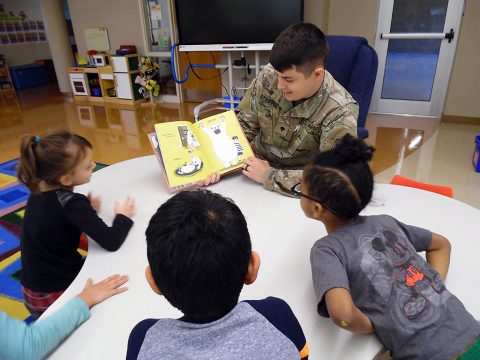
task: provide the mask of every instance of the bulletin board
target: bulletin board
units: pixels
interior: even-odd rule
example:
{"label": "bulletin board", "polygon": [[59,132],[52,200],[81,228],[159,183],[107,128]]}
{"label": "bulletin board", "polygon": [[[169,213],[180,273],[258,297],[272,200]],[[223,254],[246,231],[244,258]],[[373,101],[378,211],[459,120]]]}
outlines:
{"label": "bulletin board", "polygon": [[0,46],[3,45],[40,42],[46,42],[47,40],[43,20],[32,19],[28,21],[26,16],[23,18],[14,16],[0,11]]}
{"label": "bulletin board", "polygon": [[110,51],[110,45],[109,41],[107,28],[103,27],[97,28],[88,28],[84,29],[85,36],[87,48],[89,50],[106,51]]}

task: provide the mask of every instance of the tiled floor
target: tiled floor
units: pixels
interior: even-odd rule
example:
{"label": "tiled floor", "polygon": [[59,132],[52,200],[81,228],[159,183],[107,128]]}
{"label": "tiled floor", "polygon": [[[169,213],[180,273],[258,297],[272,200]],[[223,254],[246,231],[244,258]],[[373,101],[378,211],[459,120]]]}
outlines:
{"label": "tiled floor", "polygon": [[[372,116],[366,123],[372,135],[368,140],[376,146],[377,152],[374,158],[373,166],[376,182],[389,182],[396,173],[418,181],[434,184],[452,186],[454,193],[454,198],[480,209],[480,173],[475,172],[472,163],[473,152],[475,147],[475,136],[480,133],[480,124],[471,124],[447,122],[437,122],[427,119],[404,119],[404,127],[398,127],[391,122],[394,117],[382,116]],[[396,159],[392,165],[391,161],[395,155]],[[382,163],[387,162],[386,166],[378,166]]]}
{"label": "tiled floor", "polygon": [[[135,157],[152,154],[146,133],[151,132],[155,123],[183,119],[193,119],[193,108],[196,103],[172,104],[160,104],[156,109],[110,105],[76,104],[65,99],[58,91],[57,86],[51,86],[18,91],[16,97],[0,95],[0,163],[18,157],[19,138],[24,133],[38,134],[54,128],[67,128],[88,138],[94,146],[94,161],[110,164]],[[469,124],[444,122],[423,118],[380,115],[370,115],[367,121],[370,136],[367,141],[377,148],[372,167],[378,182],[388,182],[397,173],[419,181],[452,186],[454,190],[454,198],[480,208],[480,174],[473,171],[472,162],[475,135],[480,133],[480,124]]]}

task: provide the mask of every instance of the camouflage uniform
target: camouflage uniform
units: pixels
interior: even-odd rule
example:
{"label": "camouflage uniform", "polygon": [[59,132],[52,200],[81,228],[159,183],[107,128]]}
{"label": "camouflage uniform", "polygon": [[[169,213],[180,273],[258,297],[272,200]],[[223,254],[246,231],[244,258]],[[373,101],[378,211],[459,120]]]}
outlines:
{"label": "camouflage uniform", "polygon": [[272,168],[265,175],[264,188],[290,195],[287,189],[300,182],[303,168],[310,160],[314,156],[322,151],[331,149],[339,139],[348,133],[356,136],[358,112],[358,105],[348,92],[326,71],[322,86],[317,93],[303,102],[295,106],[292,102],[285,99],[282,91],[277,88],[278,81],[276,73],[271,65],[267,65],[252,83],[245,94],[237,109],[240,123],[249,141],[256,156],[268,161]]}

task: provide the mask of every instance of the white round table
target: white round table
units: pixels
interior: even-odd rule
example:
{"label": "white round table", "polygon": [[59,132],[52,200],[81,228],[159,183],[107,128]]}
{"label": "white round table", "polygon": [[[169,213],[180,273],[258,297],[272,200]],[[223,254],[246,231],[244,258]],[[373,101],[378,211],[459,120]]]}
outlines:
{"label": "white round table", "polygon": [[[51,355],[50,359],[124,359],[130,330],[144,318],[177,318],[183,315],[150,289],[144,277],[144,271],[147,264],[145,232],[149,220],[159,206],[172,195],[167,190],[157,162],[152,155],[115,164],[95,173],[91,182],[75,190],[84,193],[91,191],[102,198],[101,216],[109,225],[113,218],[113,204],[128,195],[135,197],[137,208],[135,223],[124,244],[117,252],[109,253],[90,240],[89,251],[84,267],[69,288],[46,312],[47,316],[81,291],[88,276],[97,281],[115,273],[130,275],[127,292],[111,298],[93,308],[91,318],[82,325]],[[238,173],[223,179],[208,189],[233,199],[246,217],[254,249],[259,253],[262,261],[257,282],[243,288],[240,299],[258,299],[273,295],[287,301],[300,321],[310,347],[310,359],[371,359],[381,347],[375,336],[353,334],[337,327],[328,319],[321,318],[316,312],[316,302],[311,277],[309,253],[314,241],[327,234],[321,222],[305,218],[298,200],[264,190],[260,185]],[[373,200],[363,214],[387,213],[406,223],[423,227],[446,236],[452,244],[451,266],[446,283],[447,287],[464,302],[465,306],[478,319],[480,315],[480,304],[473,291],[480,268],[476,250],[480,250],[476,234],[480,211],[461,202],[429,192],[400,186],[376,184]]]}

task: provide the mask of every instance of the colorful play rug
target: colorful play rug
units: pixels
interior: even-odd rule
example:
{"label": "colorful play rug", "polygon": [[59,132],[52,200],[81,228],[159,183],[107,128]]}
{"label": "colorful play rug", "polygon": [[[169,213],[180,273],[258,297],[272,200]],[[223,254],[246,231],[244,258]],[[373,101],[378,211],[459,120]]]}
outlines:
{"label": "colorful play rug", "polygon": [[[15,318],[31,322],[30,314],[23,304],[23,299],[20,282],[21,272],[20,231],[26,202],[30,193],[28,189],[17,181],[16,173],[18,158],[10,161],[0,164],[0,309]],[[108,165],[97,163],[94,172]],[[79,249],[80,253],[87,254],[83,250]]]}

